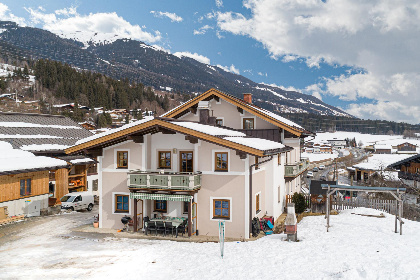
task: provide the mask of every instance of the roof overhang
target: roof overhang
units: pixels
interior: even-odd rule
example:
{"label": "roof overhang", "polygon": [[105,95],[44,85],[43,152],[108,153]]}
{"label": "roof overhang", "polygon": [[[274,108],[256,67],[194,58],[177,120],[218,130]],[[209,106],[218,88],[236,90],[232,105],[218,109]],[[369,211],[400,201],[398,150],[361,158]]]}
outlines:
{"label": "roof overhang", "polygon": [[92,150],[99,150],[131,139],[137,136],[142,136],[151,133],[165,132],[169,131],[186,135],[221,146],[222,146],[248,154],[261,157],[272,155],[291,150],[293,148],[287,147],[269,150],[262,150],[250,147],[240,144],[215,136],[177,125],[175,123],[166,121],[162,119],[155,118],[155,119],[129,127],[126,129],[117,131],[113,133],[105,135],[66,149],[65,150],[66,154],[74,155],[77,154],[88,153]]}
{"label": "roof overhang", "polygon": [[68,165],[57,165],[59,166],[46,167],[42,168],[38,168],[26,169],[16,170],[6,171],[0,172],[0,175],[12,175],[17,174],[34,172],[45,171],[54,170],[68,167]]}

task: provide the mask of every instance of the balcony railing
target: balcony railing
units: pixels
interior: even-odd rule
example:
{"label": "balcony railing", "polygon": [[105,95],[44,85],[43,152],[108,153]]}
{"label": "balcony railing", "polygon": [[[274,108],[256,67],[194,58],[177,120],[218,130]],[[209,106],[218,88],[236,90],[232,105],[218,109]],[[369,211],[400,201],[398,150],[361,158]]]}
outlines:
{"label": "balcony railing", "polygon": [[180,172],[158,172],[136,171],[132,171],[128,173],[127,184],[129,188],[140,189],[157,189],[180,190],[195,190],[201,188],[201,172],[188,173]]}
{"label": "balcony railing", "polygon": [[420,174],[416,174],[410,173],[399,171],[398,173],[398,177],[401,179],[409,180],[418,181],[420,182]]}
{"label": "balcony railing", "polygon": [[296,177],[307,169],[309,165],[309,160],[305,158],[302,158],[301,161],[291,164],[289,163],[285,165],[285,177]]}

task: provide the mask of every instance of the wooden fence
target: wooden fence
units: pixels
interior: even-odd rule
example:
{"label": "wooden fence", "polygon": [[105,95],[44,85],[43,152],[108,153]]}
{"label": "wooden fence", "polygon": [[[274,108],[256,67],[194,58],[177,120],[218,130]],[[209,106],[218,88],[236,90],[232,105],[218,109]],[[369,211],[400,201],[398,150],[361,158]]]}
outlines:
{"label": "wooden fence", "polygon": [[393,200],[367,199],[359,198],[344,199],[341,197],[331,197],[331,205],[332,209],[339,210],[351,209],[355,208],[360,207],[370,208],[383,211],[391,214],[395,214],[397,210],[397,200]]}
{"label": "wooden fence", "polygon": [[[306,208],[310,208],[311,206],[311,196],[308,194],[303,194],[303,195],[305,199],[305,206]],[[286,195],[286,208],[288,203],[292,203],[292,196],[294,195]]]}

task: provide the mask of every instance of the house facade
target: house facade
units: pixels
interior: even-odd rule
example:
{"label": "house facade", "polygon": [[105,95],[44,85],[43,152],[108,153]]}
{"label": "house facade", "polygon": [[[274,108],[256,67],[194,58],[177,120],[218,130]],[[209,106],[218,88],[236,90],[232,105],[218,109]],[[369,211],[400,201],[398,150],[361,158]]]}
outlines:
{"label": "house facade", "polygon": [[251,231],[251,218],[267,215],[277,217],[283,212],[285,195],[300,190],[300,175],[307,167],[307,161],[300,159],[300,138],[310,134],[298,125],[253,105],[215,90],[211,90],[157,118],[149,117],[113,130],[78,141],[76,145],[66,150],[67,154],[77,154],[86,153],[97,156],[98,163],[100,206],[100,228],[122,228],[121,217],[128,215],[137,217],[135,228],[142,228],[142,218],[160,216],[182,217],[188,220],[189,235],[196,234],[214,236],[218,235],[218,222],[222,220],[226,221],[226,237],[248,238]]}
{"label": "house facade", "polygon": [[32,153],[12,148],[10,144],[0,140],[0,208],[7,207],[8,216],[17,216],[21,215],[32,216],[39,216],[41,210],[49,207],[49,170],[62,170],[67,171],[67,162],[62,160],[43,156],[36,156]]}

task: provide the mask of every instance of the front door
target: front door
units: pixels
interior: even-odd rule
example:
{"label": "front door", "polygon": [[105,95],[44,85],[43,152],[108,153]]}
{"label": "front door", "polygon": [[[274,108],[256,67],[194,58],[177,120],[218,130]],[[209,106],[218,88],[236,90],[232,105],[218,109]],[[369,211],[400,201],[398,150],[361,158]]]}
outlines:
{"label": "front door", "polygon": [[180,154],[180,172],[193,172],[193,152],[191,151],[181,151]]}

